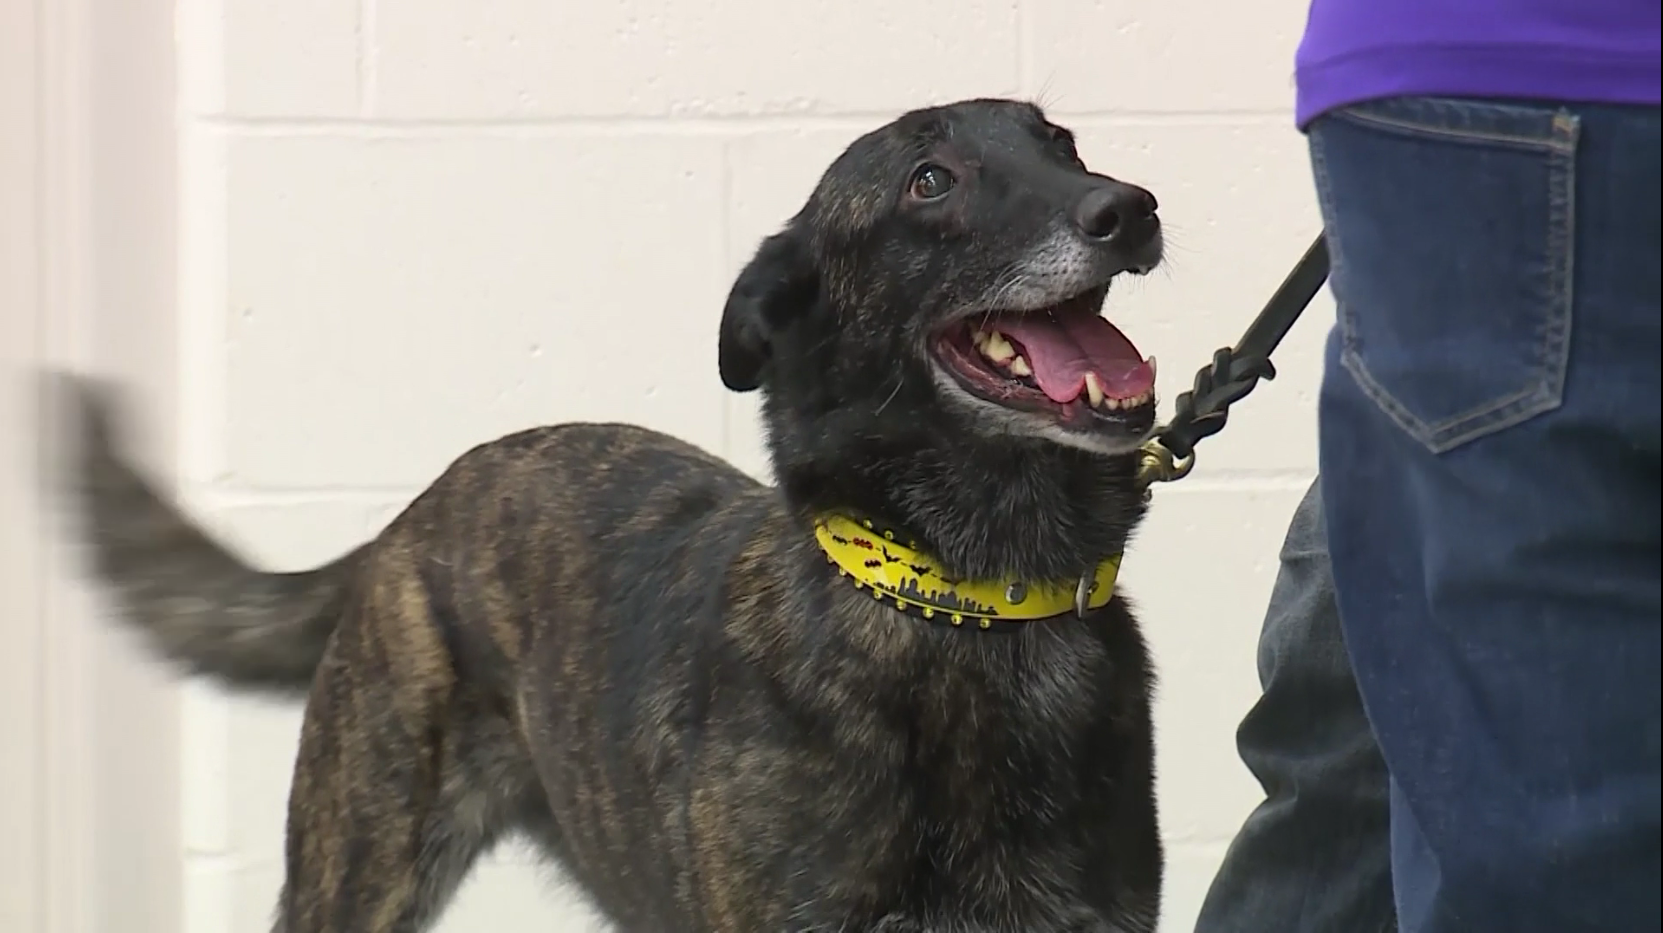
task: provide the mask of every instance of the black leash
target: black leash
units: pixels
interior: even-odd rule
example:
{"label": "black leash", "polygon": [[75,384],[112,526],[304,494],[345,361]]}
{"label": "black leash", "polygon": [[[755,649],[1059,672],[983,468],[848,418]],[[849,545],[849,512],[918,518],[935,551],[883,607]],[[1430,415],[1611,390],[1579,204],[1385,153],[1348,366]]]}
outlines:
{"label": "black leash", "polygon": [[1320,233],[1234,347],[1217,350],[1210,366],[1198,371],[1192,390],[1177,396],[1175,416],[1144,446],[1139,478],[1146,489],[1154,483],[1181,479],[1192,470],[1195,460],[1194,445],[1220,431],[1226,424],[1229,406],[1249,394],[1260,380],[1274,380],[1276,373],[1270,356],[1329,277],[1329,258],[1325,238]]}

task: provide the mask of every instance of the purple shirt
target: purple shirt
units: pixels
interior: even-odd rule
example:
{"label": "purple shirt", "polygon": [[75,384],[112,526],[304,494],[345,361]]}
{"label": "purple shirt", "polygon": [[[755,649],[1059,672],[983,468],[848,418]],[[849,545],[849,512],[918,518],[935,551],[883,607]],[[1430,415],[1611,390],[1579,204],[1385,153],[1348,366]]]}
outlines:
{"label": "purple shirt", "polygon": [[1660,104],[1660,0],[1311,0],[1307,27],[1297,54],[1297,122],[1302,128],[1324,111],[1372,99],[1404,95],[1425,95],[1541,99],[1567,102]]}

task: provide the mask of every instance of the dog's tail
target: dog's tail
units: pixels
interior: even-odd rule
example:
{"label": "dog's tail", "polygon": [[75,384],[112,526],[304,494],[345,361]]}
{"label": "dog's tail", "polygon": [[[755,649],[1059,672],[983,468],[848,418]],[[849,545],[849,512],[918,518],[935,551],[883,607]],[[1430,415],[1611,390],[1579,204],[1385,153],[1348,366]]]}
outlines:
{"label": "dog's tail", "polygon": [[53,374],[44,379],[45,400],[65,434],[47,447],[65,454],[52,465],[53,478],[66,494],[93,572],[111,590],[123,620],[142,631],[155,650],[192,671],[239,689],[300,693],[308,689],[343,609],[352,575],[362,561],[363,547],[317,570],[283,574],[262,572],[245,564],[165,499],[118,450],[112,395],[107,387],[69,375]]}

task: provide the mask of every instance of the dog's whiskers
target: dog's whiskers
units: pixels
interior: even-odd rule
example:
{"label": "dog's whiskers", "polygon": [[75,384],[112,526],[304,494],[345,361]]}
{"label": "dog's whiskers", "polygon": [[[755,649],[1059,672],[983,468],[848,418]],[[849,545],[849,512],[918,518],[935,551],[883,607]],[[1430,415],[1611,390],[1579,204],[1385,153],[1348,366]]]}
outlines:
{"label": "dog's whiskers", "polygon": [[903,384],[903,378],[898,376],[895,383],[895,386],[888,397],[878,406],[874,414],[881,414],[896,397],[899,393]]}

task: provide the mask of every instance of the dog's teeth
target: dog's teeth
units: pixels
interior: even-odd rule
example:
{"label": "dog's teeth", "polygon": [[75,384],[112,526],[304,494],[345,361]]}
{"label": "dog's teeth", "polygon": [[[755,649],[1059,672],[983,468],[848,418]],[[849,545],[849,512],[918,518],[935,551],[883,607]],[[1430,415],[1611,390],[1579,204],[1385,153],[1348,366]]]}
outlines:
{"label": "dog's teeth", "polygon": [[1002,334],[995,332],[990,334],[980,348],[983,355],[996,363],[1004,363],[1016,357],[1016,352],[1014,348]]}
{"label": "dog's teeth", "polygon": [[1014,355],[1008,365],[1009,371],[1013,374],[1020,377],[1028,377],[1033,375],[1032,370],[1027,360],[1019,355]]}
{"label": "dog's teeth", "polygon": [[1091,406],[1096,407],[1102,406],[1105,401],[1105,393],[1095,372],[1088,372],[1085,376],[1085,386]]}
{"label": "dog's teeth", "polygon": [[1145,362],[1149,369],[1152,377],[1156,375],[1157,371],[1156,364],[1156,359],[1154,355],[1150,355],[1145,361]]}

